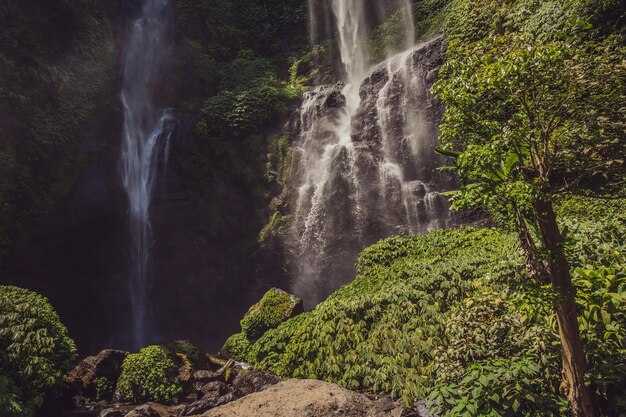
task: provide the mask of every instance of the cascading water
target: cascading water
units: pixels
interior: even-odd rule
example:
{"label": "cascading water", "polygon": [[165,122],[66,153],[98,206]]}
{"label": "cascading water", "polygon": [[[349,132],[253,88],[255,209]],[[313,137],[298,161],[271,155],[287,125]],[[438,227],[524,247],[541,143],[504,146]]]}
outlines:
{"label": "cascading water", "polygon": [[124,113],[123,137],[121,156],[121,176],[123,185],[128,197],[129,207],[129,224],[131,240],[130,256],[131,260],[129,288],[130,292],[132,345],[136,348],[145,345],[148,335],[150,307],[149,300],[150,255],[152,240],[152,232],[149,214],[152,195],[160,166],[167,162],[170,140],[178,122],[171,110],[158,108],[153,101],[154,90],[160,79],[164,61],[170,52],[172,40],[170,5],[168,0],[143,0],[138,15],[130,24],[123,65],[123,79],[121,97]]}
{"label": "cascading water", "polygon": [[[444,189],[446,180],[435,170],[441,161],[435,154],[437,131],[438,106],[429,94],[427,80],[440,64],[437,57],[428,56],[433,45],[413,47],[414,31],[410,2],[402,0],[391,1],[385,6],[363,0],[310,0],[312,38],[316,42],[323,34],[334,39],[342,62],[343,83],[336,86],[320,86],[306,93],[295,124],[298,135],[293,141],[298,163],[295,175],[298,185],[293,224],[292,247],[295,267],[292,291],[306,299],[309,304],[315,304],[342,283],[354,276],[353,264],[358,251],[379,239],[390,235],[423,233],[434,228],[447,226],[448,218],[447,200],[434,190]],[[404,43],[396,48],[406,50],[370,70],[366,44],[373,20],[380,23],[391,17],[402,22]],[[435,50],[441,39],[434,39]]]}

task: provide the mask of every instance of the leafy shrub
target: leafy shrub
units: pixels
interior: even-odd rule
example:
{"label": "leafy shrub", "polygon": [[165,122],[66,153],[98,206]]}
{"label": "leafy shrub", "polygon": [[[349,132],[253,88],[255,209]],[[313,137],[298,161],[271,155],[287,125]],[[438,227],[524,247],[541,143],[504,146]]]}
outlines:
{"label": "leafy shrub", "polygon": [[104,377],[100,377],[95,380],[96,396],[96,400],[110,400],[113,394],[114,390],[114,385],[108,378]]}
{"label": "leafy shrub", "polygon": [[[265,333],[248,351],[250,363],[285,376],[322,379],[335,382],[349,388],[386,391],[409,402],[429,397],[434,409],[438,403],[443,415],[501,416],[564,415],[566,402],[559,392],[561,362],[550,288],[537,286],[528,281],[515,235],[494,230],[468,229],[437,231],[418,237],[392,237],[369,247],[359,256],[356,279],[333,294],[313,311],[298,316]],[[562,227],[569,230],[567,252],[571,265],[575,265],[574,282],[578,290],[577,302],[581,310],[581,329],[590,363],[590,381],[601,402],[601,408],[606,415],[618,415],[625,410],[624,376],[626,325],[623,308],[626,297],[624,246],[626,239],[625,215],[613,209],[603,217],[572,217],[564,219]],[[587,200],[589,206],[603,203]]]}
{"label": "leafy shrub", "polygon": [[0,414],[10,417],[34,415],[41,404],[46,393],[61,387],[63,383],[63,377],[73,366],[76,359],[76,349],[73,341],[69,338],[67,330],[46,298],[28,290],[10,286],[0,286]]}
{"label": "leafy shrub", "polygon": [[518,266],[521,262],[513,236],[503,235],[493,230],[466,229],[459,231],[439,231],[420,237],[402,237],[390,238],[368,248],[360,255],[357,267],[358,275],[355,281],[337,291],[310,313],[299,316],[266,333],[252,348],[250,355],[251,362],[283,375],[330,380],[350,388],[370,388],[389,392],[408,401],[426,396],[435,377],[433,353],[436,347],[444,346],[445,319],[455,306],[479,288],[483,289],[489,283],[507,288],[508,281],[522,279]]}
{"label": "leafy shrub", "polygon": [[175,354],[181,354],[185,356],[185,357],[193,367],[198,368],[202,361],[203,360],[202,353],[195,345],[189,341],[185,340],[177,340],[171,343],[170,350]]}
{"label": "leafy shrub", "polygon": [[520,358],[502,359],[474,363],[466,370],[458,384],[454,383],[438,385],[430,396],[431,401],[439,406],[443,406],[447,411],[441,414],[446,417],[495,416],[561,416],[567,414],[567,401],[553,393],[545,393],[544,380],[541,375],[541,368],[536,357],[530,356],[525,356]]}
{"label": "leafy shrub", "polygon": [[239,137],[243,137],[261,129],[280,116],[286,114],[288,101],[297,96],[297,92],[291,90],[277,81],[272,75],[270,74],[251,81],[249,85],[245,85],[237,90],[226,90],[206,100],[201,110],[201,117],[198,123],[197,130],[201,137],[220,137],[225,135]]}
{"label": "leafy shrub", "polygon": [[117,383],[116,391],[120,393],[123,399],[134,402],[149,401],[156,401],[169,402],[182,392],[182,388],[177,379],[178,370],[168,350],[162,346],[152,345],[142,349],[137,353],[128,355],[122,364],[122,373]]}

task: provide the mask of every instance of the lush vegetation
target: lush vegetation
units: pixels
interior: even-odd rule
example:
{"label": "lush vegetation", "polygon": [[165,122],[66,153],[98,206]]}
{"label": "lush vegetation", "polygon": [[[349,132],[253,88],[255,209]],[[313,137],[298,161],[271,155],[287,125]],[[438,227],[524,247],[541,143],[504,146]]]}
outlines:
{"label": "lush vegetation", "polygon": [[606,22],[594,28],[594,16],[582,15],[579,2],[548,2],[516,1],[506,5],[490,2],[461,1],[454,5],[449,27],[448,57],[434,91],[446,106],[441,127],[442,152],[454,158],[454,171],[460,176],[461,188],[453,198],[453,207],[478,207],[512,212],[523,249],[527,273],[536,282],[551,282],[554,308],[559,331],[563,368],[562,392],[566,395],[572,415],[591,417],[598,415],[594,397],[586,379],[587,363],[578,320],[572,269],[565,253],[566,236],[559,227],[554,205],[557,197],[574,192],[609,196],[622,195],[626,178],[624,159],[626,112],[622,105],[626,100],[626,69],[622,62],[626,53],[621,33],[612,33]]}
{"label": "lush vegetation", "polygon": [[144,348],[138,352],[127,356],[122,365],[122,373],[117,383],[116,389],[121,395],[123,399],[135,403],[143,401],[153,401],[170,402],[184,391],[178,379],[178,368],[171,352],[163,346],[152,345]]}
{"label": "lush vegetation", "polygon": [[110,18],[116,7],[105,2],[74,2],[62,0],[40,0],[28,2],[3,2],[0,6],[0,112],[3,116],[0,120],[0,257],[25,227],[53,210],[61,199],[70,192],[81,170],[101,149],[92,147],[87,152],[85,145],[90,137],[107,138],[107,121],[117,98],[115,84],[117,56]]}
{"label": "lush vegetation", "polygon": [[[515,233],[470,228],[435,232],[419,237],[396,237],[385,240],[365,250],[359,258],[356,280],[342,288],[311,312],[302,314],[271,330],[244,352],[240,358],[284,376],[325,379],[355,389],[370,389],[387,391],[409,402],[427,397],[448,416],[470,415],[474,416],[567,415],[567,400],[559,393],[560,375],[559,340],[553,310],[550,286],[534,285],[523,269],[524,258]],[[576,301],[581,312],[581,331],[590,362],[591,387],[601,399],[605,415],[616,415],[626,410],[626,398],[624,372],[626,324],[626,263],[625,254],[626,218],[623,213],[624,203],[608,205],[600,201],[577,200],[563,205],[563,213],[569,215],[562,225],[570,230],[566,252],[574,270],[574,282],[578,290]],[[604,210],[606,216],[599,218],[592,216],[599,210]]]}
{"label": "lush vegetation", "polygon": [[231,179],[244,186],[257,197],[259,214],[262,214],[265,188],[263,160],[259,156],[267,153],[270,129],[276,126],[286,113],[288,104],[299,95],[299,90],[289,85],[289,68],[306,47],[306,2],[301,0],[279,1],[183,1],[177,3],[177,14],[180,22],[179,29],[184,40],[182,45],[186,61],[181,61],[180,65],[192,66],[195,70],[193,75],[194,85],[190,85],[188,74],[180,82],[183,91],[188,91],[180,100],[180,105],[198,115],[193,130],[196,148],[196,170],[203,179],[215,175],[216,168],[226,172]]}
{"label": "lush vegetation", "polygon": [[63,385],[64,376],[73,366],[76,359],[76,349],[73,341],[69,338],[67,330],[46,298],[27,290],[9,286],[0,286],[0,414],[9,417],[33,417],[41,405],[46,395],[51,395]]}

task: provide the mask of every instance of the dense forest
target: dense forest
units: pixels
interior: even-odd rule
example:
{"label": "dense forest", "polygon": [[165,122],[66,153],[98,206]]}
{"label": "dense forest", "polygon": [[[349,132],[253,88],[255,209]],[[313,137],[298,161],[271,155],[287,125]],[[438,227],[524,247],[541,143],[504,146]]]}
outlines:
{"label": "dense forest", "polygon": [[[179,416],[527,416],[618,417],[626,413],[626,6],[618,0],[91,0],[4,0],[0,8],[0,415],[9,417],[98,415],[102,417]],[[124,139],[141,162],[141,194],[128,186]],[[138,249],[133,229],[134,204],[143,203],[147,216],[139,226],[146,246]],[[149,154],[133,129],[148,129]],[[143,80],[142,89],[128,88],[129,80]]]}

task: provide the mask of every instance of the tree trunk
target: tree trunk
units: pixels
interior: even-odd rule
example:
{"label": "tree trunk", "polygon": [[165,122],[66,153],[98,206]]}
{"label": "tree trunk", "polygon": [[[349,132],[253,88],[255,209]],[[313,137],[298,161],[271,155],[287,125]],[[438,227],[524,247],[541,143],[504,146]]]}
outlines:
{"label": "tree trunk", "polygon": [[515,222],[523,253],[524,253],[526,270],[529,278],[538,283],[543,285],[549,283],[549,274],[543,261],[539,258],[537,249],[533,238],[529,231],[522,214],[520,210],[514,202],[513,204]]}
{"label": "tree trunk", "polygon": [[563,250],[563,239],[557,224],[552,202],[546,199],[540,199],[535,202],[537,219],[543,242],[549,253],[548,265],[553,289],[558,297],[555,306],[561,345],[563,368],[563,383],[561,389],[567,397],[573,417],[594,417],[598,415],[592,393],[585,383],[586,361],[584,354],[576,312],[575,301],[575,290],[572,284],[568,263]]}

